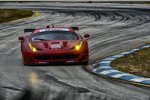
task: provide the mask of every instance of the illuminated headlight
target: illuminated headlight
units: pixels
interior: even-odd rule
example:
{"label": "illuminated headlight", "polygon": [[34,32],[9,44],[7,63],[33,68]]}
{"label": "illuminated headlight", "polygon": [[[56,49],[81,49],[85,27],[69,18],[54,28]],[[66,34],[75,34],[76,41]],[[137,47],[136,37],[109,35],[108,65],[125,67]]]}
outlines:
{"label": "illuminated headlight", "polygon": [[75,45],[75,50],[77,50],[77,51],[81,49],[82,44],[82,40],[79,44]]}
{"label": "illuminated headlight", "polygon": [[34,52],[37,52],[37,48],[36,48],[33,46],[32,45],[30,42],[29,45],[30,49]]}

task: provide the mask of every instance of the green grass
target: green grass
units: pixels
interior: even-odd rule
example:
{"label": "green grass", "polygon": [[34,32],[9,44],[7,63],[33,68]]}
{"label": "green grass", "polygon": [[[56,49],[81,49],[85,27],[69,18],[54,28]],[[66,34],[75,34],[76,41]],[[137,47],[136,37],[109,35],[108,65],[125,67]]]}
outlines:
{"label": "green grass", "polygon": [[111,62],[111,66],[116,69],[124,72],[129,73],[136,75],[142,76],[145,77],[150,78],[150,48],[145,48],[147,49],[140,50],[135,52],[128,55],[126,55],[123,57],[117,58],[119,59],[114,60]]}
{"label": "green grass", "polygon": [[27,10],[15,9],[0,9],[0,23],[8,22],[14,20],[22,18],[29,17],[33,15],[33,12],[31,10]]}

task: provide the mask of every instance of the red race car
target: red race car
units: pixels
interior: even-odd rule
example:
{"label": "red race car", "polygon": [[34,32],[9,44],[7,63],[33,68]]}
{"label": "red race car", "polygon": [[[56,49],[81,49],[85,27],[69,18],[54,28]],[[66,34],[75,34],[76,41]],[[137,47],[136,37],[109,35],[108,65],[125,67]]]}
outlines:
{"label": "red race car", "polygon": [[87,39],[89,38],[89,34],[85,34],[84,37],[83,37],[77,33],[76,34],[76,30],[78,30],[78,27],[57,27],[51,26],[53,27],[47,26],[46,28],[30,29],[25,29],[24,32],[33,32],[29,35],[27,35],[23,37],[20,37],[18,38],[21,43],[22,60],[24,65],[25,65],[52,64],[63,63],[68,64],[72,63],[73,64],[88,64],[89,58],[89,53]]}

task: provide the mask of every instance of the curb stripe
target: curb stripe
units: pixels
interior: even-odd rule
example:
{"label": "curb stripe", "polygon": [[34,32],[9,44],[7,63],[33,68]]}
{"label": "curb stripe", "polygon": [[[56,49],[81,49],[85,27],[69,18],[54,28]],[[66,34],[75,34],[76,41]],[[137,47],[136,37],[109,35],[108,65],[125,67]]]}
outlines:
{"label": "curb stripe", "polygon": [[127,80],[131,80],[138,77],[136,76],[130,75],[126,75],[119,78],[122,79]]}
{"label": "curb stripe", "polygon": [[149,80],[150,82],[150,79],[144,78],[135,78],[130,80],[133,80],[131,81],[141,82],[147,80]]}
{"label": "curb stripe", "polygon": [[150,80],[146,80],[142,81],[142,83],[149,84],[150,84]]}
{"label": "curb stripe", "polygon": [[116,58],[109,57],[102,60],[107,60],[112,61],[110,60],[115,60]]}
{"label": "curb stripe", "polygon": [[104,74],[109,74],[113,72],[120,72],[116,70],[110,70],[108,71],[103,71],[99,73]]}
{"label": "curb stripe", "polygon": [[101,63],[100,66],[110,66],[110,63]]}
{"label": "curb stripe", "polygon": [[132,53],[130,52],[122,52],[124,53],[119,53],[123,55],[124,55]]}
{"label": "curb stripe", "polygon": [[111,63],[111,61],[101,61],[100,64],[105,63]]}
{"label": "curb stripe", "polygon": [[111,77],[118,78],[119,78],[125,75],[130,75],[126,73],[121,74],[114,75]]}
{"label": "curb stripe", "polygon": [[150,85],[150,78],[146,78],[139,76],[134,75],[127,73],[119,71],[111,67],[110,64],[112,61],[120,57],[122,57],[126,55],[134,52],[145,48],[149,48],[150,46],[150,44],[146,45],[145,45],[141,47],[130,50],[114,55],[103,59],[99,62],[95,64],[94,63],[91,67],[91,71],[97,74],[100,74],[114,78],[117,78],[129,81],[142,83],[143,84]]}
{"label": "curb stripe", "polygon": [[99,70],[98,68],[96,72],[100,72],[105,71],[113,70],[113,68],[100,68]]}
{"label": "curb stripe", "polygon": [[113,72],[109,74],[106,75],[111,76],[119,74],[122,74],[122,72]]}
{"label": "curb stripe", "polygon": [[112,68],[109,66],[101,66],[100,69],[103,68]]}
{"label": "curb stripe", "polygon": [[112,56],[112,57],[117,58],[124,56],[125,55],[120,54],[116,55]]}

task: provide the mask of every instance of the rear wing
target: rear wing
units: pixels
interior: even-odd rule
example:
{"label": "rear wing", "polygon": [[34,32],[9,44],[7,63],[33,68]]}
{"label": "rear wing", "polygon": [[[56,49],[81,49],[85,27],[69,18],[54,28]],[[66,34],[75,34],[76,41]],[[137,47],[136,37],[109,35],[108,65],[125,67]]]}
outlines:
{"label": "rear wing", "polygon": [[24,33],[31,32],[32,32],[36,29],[24,29]]}
{"label": "rear wing", "polygon": [[79,28],[77,27],[71,27],[71,29],[76,30],[74,31],[78,30],[79,32]]}
{"label": "rear wing", "polygon": [[[24,29],[24,33],[31,32],[32,32],[36,29]],[[76,31],[77,29],[79,32],[79,28],[77,27],[69,27],[72,29]]]}

